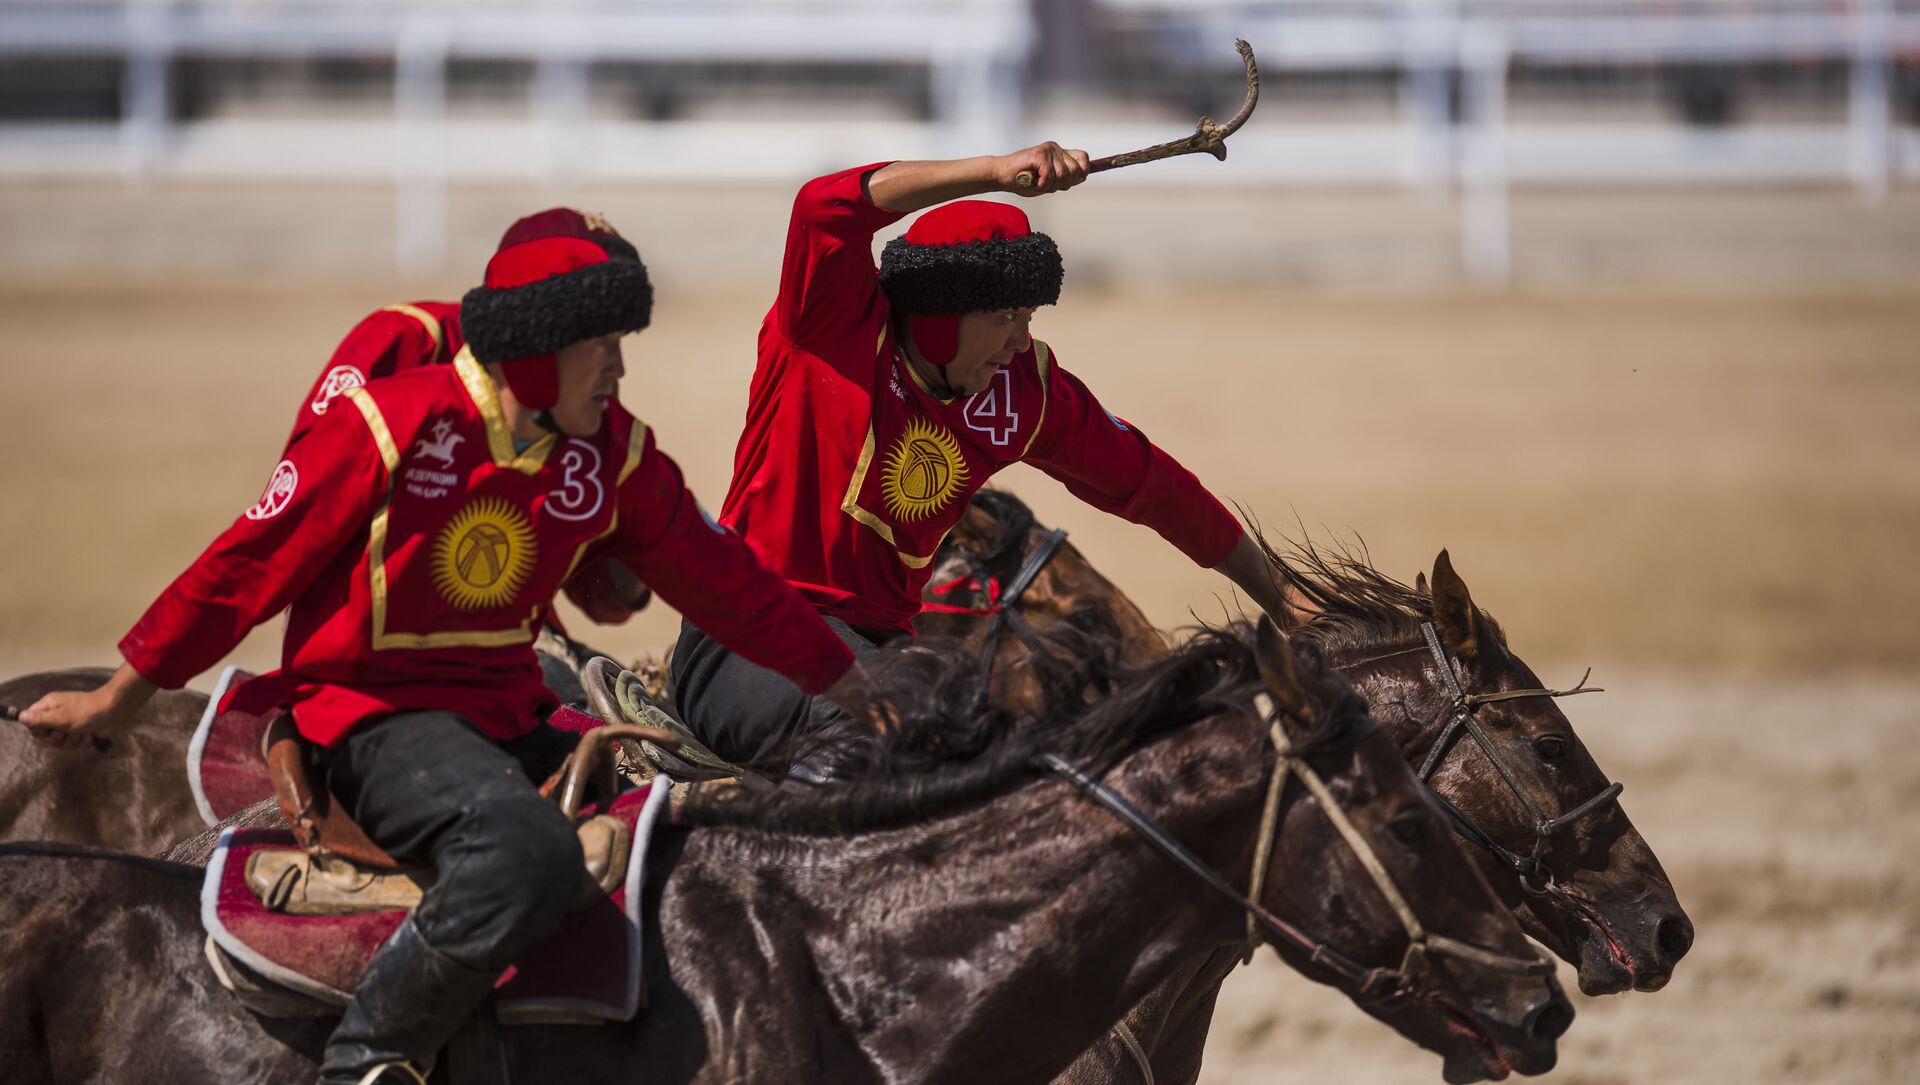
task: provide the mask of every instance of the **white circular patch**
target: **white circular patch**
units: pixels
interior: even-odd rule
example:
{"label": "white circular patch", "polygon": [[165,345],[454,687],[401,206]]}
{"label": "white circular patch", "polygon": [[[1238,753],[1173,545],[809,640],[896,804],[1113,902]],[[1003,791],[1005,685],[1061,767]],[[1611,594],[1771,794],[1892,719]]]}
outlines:
{"label": "white circular patch", "polygon": [[355,367],[342,365],[330,370],[323,379],[310,406],[315,416],[324,415],[332,400],[355,388],[362,387],[367,383],[364,374]]}
{"label": "white circular patch", "polygon": [[278,515],[289,503],[298,485],[298,473],[293,461],[283,459],[275,468],[259,501],[245,511],[246,518],[253,520],[266,520]]}

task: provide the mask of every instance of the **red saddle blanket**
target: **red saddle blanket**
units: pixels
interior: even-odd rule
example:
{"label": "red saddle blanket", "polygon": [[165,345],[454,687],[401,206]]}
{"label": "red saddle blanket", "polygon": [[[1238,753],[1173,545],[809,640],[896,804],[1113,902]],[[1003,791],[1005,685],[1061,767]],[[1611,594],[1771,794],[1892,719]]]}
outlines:
{"label": "red saddle blanket", "polygon": [[232,665],[222,673],[187,751],[187,769],[192,792],[200,815],[210,826],[274,793],[260,744],[267,724],[266,713],[274,707],[273,703],[254,704],[255,697],[241,696],[242,692],[266,692],[263,684],[249,681],[255,676]]}
{"label": "red saddle blanket", "polygon": [[[496,984],[497,1015],[501,1023],[630,1021],[641,1003],[641,906],[646,844],[666,805],[669,789],[661,782],[620,795],[604,812],[627,822],[633,835],[624,883],[609,896],[572,913],[560,930],[503,973]],[[291,915],[270,910],[247,885],[244,874],[250,856],[261,849],[298,850],[291,833],[281,830],[229,830],[224,831],[207,869],[202,892],[202,922],[214,947],[261,979],[336,1010],[346,1004],[370,958],[409,913],[403,910],[347,915]]]}
{"label": "red saddle blanket", "polygon": [[[279,683],[258,680],[253,674],[231,666],[224,670],[186,752],[188,776],[198,811],[210,827],[275,793],[261,744],[271,713],[284,698],[285,690]],[[563,706],[549,718],[548,725],[578,735],[602,724],[597,717]]]}

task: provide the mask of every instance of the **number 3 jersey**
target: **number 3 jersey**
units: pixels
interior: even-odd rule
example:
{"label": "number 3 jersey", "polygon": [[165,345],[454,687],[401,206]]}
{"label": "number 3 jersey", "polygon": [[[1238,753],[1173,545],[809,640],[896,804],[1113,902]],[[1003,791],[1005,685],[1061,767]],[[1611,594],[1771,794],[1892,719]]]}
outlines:
{"label": "number 3 jersey", "polygon": [[939,543],[965,514],[972,494],[1007,464],[1027,462],[1065,483],[1074,494],[1097,508],[1151,527],[1203,567],[1218,565],[1244,534],[1239,524],[1193,475],[1131,425],[1113,416],[1041,341],[997,371],[981,392],[946,400],[934,394],[902,357],[872,255],[873,234],[903,217],[872,205],[861,189],[874,165],[820,178],[803,187],[795,202],[778,297],[763,324],[747,416],[721,521],[744,537],[764,561],[818,608],[861,628],[909,629]]}
{"label": "number 3 jersey", "polygon": [[120,644],[124,656],[144,677],[175,688],[225,656],[254,625],[289,607],[282,670],[261,680],[292,712],[303,735],[328,746],[368,718],[430,707],[460,712],[494,738],[511,738],[533,728],[553,707],[531,647],[541,619],[562,584],[583,561],[612,556],[632,566],[666,600],[732,649],[815,693],[831,685],[851,666],[851,654],[799,596],[760,563],[741,540],[706,517],[644,425],[614,403],[594,438],[547,436],[516,450],[490,375],[465,351],[450,366],[431,366],[350,391],[287,448],[263,495],[153,604]]}

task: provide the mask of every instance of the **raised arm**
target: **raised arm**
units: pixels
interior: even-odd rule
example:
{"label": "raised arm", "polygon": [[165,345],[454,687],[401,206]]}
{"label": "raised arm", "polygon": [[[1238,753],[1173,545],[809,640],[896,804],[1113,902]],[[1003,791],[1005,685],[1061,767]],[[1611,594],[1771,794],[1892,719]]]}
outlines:
{"label": "raised arm", "polygon": [[[1086,180],[1089,161],[1086,151],[1066,149],[1051,141],[1004,155],[933,161],[895,161],[873,172],[867,177],[866,195],[875,206],[894,213],[908,213],[953,200],[995,192],[1031,197],[1070,188]],[[1019,188],[1014,179],[1023,171],[1032,171],[1035,179],[1031,188]]]}

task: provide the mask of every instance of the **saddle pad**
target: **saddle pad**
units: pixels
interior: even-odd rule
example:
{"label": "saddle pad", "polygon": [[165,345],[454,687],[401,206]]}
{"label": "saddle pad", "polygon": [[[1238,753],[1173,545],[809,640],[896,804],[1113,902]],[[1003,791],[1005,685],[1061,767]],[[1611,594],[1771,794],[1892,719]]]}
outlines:
{"label": "saddle pad", "polygon": [[[641,1003],[640,914],[646,843],[666,804],[669,789],[664,784],[628,791],[603,812],[629,823],[633,839],[625,881],[613,894],[570,914],[560,930],[528,952],[496,981],[497,1016],[502,1024],[575,1023],[631,1020]],[[201,898],[202,922],[214,946],[259,977],[337,1011],[346,1005],[368,961],[408,914],[402,910],[349,915],[291,915],[270,911],[245,883],[248,856],[264,848],[298,849],[287,830],[225,830],[207,868]]]}
{"label": "saddle pad", "polygon": [[[234,665],[224,669],[187,749],[187,769],[192,793],[199,813],[209,826],[275,793],[260,744],[267,723],[265,713],[273,704],[256,706],[235,695],[255,676]],[[227,702],[239,700],[244,703],[231,705]]]}

